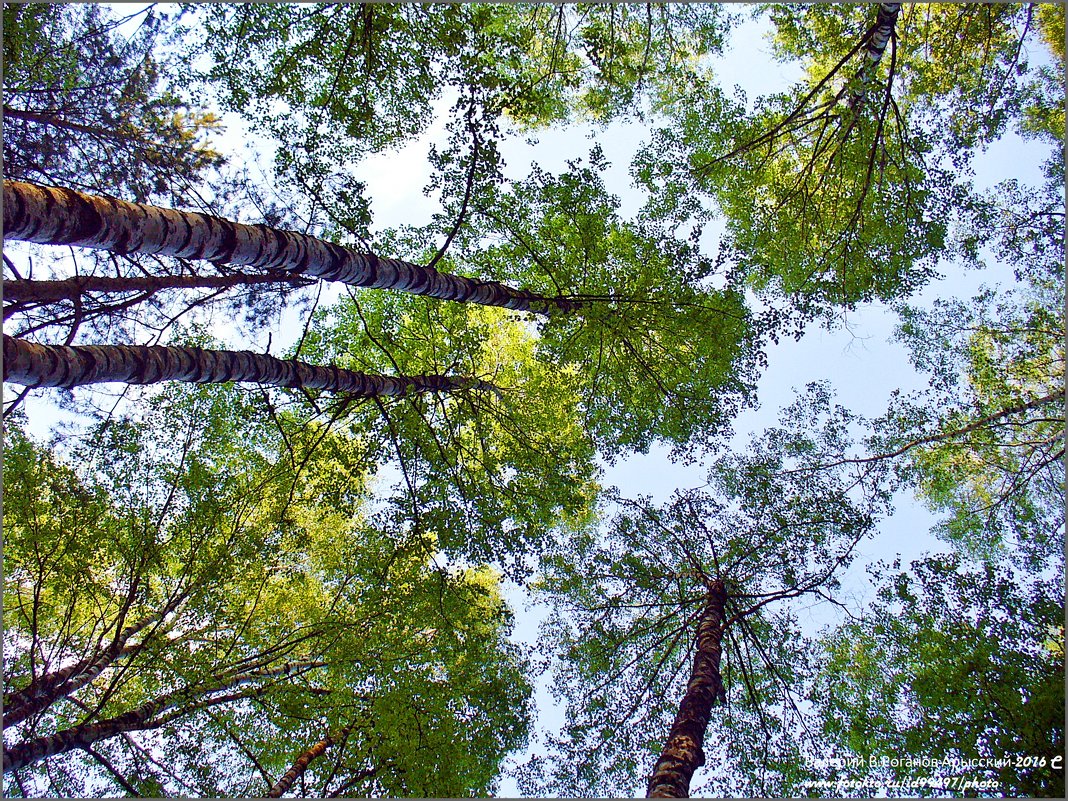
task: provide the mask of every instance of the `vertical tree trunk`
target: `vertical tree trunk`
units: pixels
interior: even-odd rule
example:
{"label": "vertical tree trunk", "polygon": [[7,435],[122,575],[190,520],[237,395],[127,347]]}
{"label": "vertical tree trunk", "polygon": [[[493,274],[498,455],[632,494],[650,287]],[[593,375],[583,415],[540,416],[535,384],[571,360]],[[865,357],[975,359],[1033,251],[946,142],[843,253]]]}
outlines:
{"label": "vertical tree trunk", "polygon": [[108,648],[103,650],[60,670],[40,676],[26,687],[9,695],[4,700],[3,727],[12,726],[47,708],[60,699],[69,695],[92,681],[119,656],[140,650],[140,645],[126,646],[128,640],[148,626],[162,618],[163,612],[157,612],[143,618],[125,629],[121,633]]}
{"label": "vertical tree trunk", "polygon": [[439,375],[387,376],[369,374],[332,367],[321,367],[294,360],[284,360],[261,354],[200,349],[193,347],[137,346],[57,346],[37,344],[3,335],[3,380],[22,385],[70,387],[94,383],[115,382],[146,384],[169,380],[199,383],[249,382],[272,386],[325,390],[360,397],[402,396],[409,393],[458,391],[468,389],[496,389],[490,384],[479,380]]}
{"label": "vertical tree trunk", "polygon": [[310,236],[260,225],[249,226],[204,214],[179,211],[85,194],[64,188],[46,187],[22,182],[4,181],[4,238],[47,244],[73,245],[122,253],[140,252],[200,259],[343,282],[354,286],[391,289],[437,298],[547,314],[550,310],[571,311],[579,305],[575,302],[519,290],[494,281],[482,281],[438,272],[435,268],[354,251]]}
{"label": "vertical tree trunk", "polygon": [[709,586],[706,604],[698,624],[694,661],[686,691],[668,736],[665,747],[655,765],[648,782],[647,797],[688,798],[693,772],[705,762],[702,745],[712,709],[717,700],[725,701],[725,693],[720,672],[726,593],[723,582],[717,579]]}
{"label": "vertical tree trunk", "polygon": [[335,736],[329,734],[300,754],[286,773],[272,786],[267,795],[268,798],[280,798],[306,770],[311,761],[321,755],[332,745],[336,742],[344,739],[355,725],[355,719],[348,724]]}
{"label": "vertical tree trunk", "polygon": [[864,62],[854,79],[855,88],[848,101],[849,110],[857,110],[867,97],[868,84],[875,69],[881,60],[892,35],[900,9],[901,3],[880,3],[875,23],[872,26],[864,52]]}

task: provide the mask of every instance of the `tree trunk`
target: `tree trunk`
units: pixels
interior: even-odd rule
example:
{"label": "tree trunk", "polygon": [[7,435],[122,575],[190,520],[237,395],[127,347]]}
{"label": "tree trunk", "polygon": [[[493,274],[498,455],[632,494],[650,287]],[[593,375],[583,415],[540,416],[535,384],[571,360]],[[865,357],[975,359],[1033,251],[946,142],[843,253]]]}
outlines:
{"label": "tree trunk", "polygon": [[848,101],[848,109],[855,110],[862,104],[867,95],[868,83],[875,69],[881,60],[892,35],[900,9],[901,3],[880,3],[875,23],[870,30],[866,47],[864,51],[864,62],[854,79],[856,87]]}
{"label": "tree trunk", "polygon": [[336,737],[329,734],[321,740],[300,754],[287,772],[272,786],[267,795],[268,798],[280,798],[306,770],[311,761],[318,757],[336,742],[345,738],[355,725],[355,720],[343,728]]}
{"label": "tree trunk", "polygon": [[13,693],[4,699],[3,728],[12,726],[47,708],[60,699],[69,695],[92,681],[119,656],[137,651],[142,645],[126,646],[128,639],[163,617],[162,611],[143,618],[124,630],[107,649],[60,670],[39,677],[23,689]]}
{"label": "tree trunk", "polygon": [[193,275],[139,276],[124,277],[82,276],[59,280],[4,280],[3,285],[3,297],[5,302],[30,303],[48,303],[63,300],[71,300],[87,292],[116,293],[140,292],[150,294],[166,289],[222,289],[237,286],[247,286],[274,283],[289,283],[295,286],[311,284],[311,280],[288,274],[238,274],[200,276]]}
{"label": "tree trunk", "polygon": [[[79,748],[86,748],[96,742],[123,733],[154,728],[198,710],[249,696],[248,692],[215,697],[209,694],[239,687],[257,680],[283,677],[298,670],[326,666],[324,661],[299,661],[269,670],[257,671],[226,676],[205,687],[186,687],[158,697],[120,715],[93,723],[85,723],[48,735],[27,740],[3,751],[3,772],[7,773],[35,763],[52,756]],[[172,709],[176,711],[160,719],[155,716]],[[186,707],[181,705],[192,700]],[[254,693],[265,689],[260,687]]]}
{"label": "tree trunk", "polygon": [[716,580],[709,586],[706,605],[697,627],[696,650],[688,686],[668,736],[665,747],[656,764],[648,782],[647,797],[687,798],[693,772],[705,762],[702,745],[712,709],[717,700],[725,701],[725,693],[720,672],[726,593],[722,580]]}
{"label": "tree trunk", "polygon": [[576,302],[519,290],[494,281],[482,281],[438,272],[433,268],[355,251],[309,236],[261,225],[249,226],[210,215],[173,210],[90,195],[63,188],[45,187],[22,182],[4,181],[4,238],[47,244],[73,245],[122,253],[140,252],[209,260],[217,264],[232,264],[347,283],[354,286],[392,289],[437,298],[547,314],[551,310],[568,312],[578,307]]}
{"label": "tree trunk", "polygon": [[249,382],[272,386],[325,390],[360,397],[402,396],[408,393],[445,392],[473,389],[497,389],[482,380],[439,375],[389,376],[369,374],[332,367],[324,367],[243,351],[239,352],[208,350],[192,347],[138,346],[58,346],[37,344],[3,335],[3,381],[30,386],[71,387],[93,383],[114,382],[145,384],[170,380],[201,383]]}

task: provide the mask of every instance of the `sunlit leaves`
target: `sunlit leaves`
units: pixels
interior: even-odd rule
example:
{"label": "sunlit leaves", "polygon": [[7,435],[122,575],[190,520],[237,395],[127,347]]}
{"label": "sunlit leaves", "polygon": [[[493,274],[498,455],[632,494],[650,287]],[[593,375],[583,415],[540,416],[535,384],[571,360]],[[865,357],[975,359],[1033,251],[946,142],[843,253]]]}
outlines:
{"label": "sunlit leaves", "polygon": [[326,312],[308,345],[321,358],[357,369],[410,374],[433,373],[443,369],[490,382],[497,390],[474,390],[448,397],[413,397],[389,403],[365,404],[345,415],[342,426],[352,435],[375,443],[371,462],[389,470],[384,493],[390,508],[419,535],[432,535],[444,551],[522,571],[525,555],[541,548],[557,526],[584,517],[595,492],[592,443],[579,423],[574,375],[535,360],[536,341],[526,324],[501,310],[431,302],[422,299],[368,295],[341,302]]}
{"label": "sunlit leaves", "polygon": [[512,276],[542,292],[574,299],[578,307],[574,312],[556,314],[540,324],[537,358],[575,375],[582,402],[586,426],[604,453],[614,455],[628,449],[645,450],[656,440],[680,445],[715,435],[732,411],[747,400],[757,353],[742,296],[692,242],[678,240],[654,224],[628,223],[618,215],[619,200],[606,191],[603,175],[607,165],[599,148],[592,150],[587,164],[575,160],[563,174],[553,176],[537,168],[479,211],[478,230],[485,239],[463,254],[482,274]]}

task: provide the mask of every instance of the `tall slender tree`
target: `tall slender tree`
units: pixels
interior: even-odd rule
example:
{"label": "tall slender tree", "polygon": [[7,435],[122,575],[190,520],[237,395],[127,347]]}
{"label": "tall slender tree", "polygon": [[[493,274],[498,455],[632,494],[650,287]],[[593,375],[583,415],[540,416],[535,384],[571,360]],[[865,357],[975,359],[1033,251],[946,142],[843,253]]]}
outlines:
{"label": "tall slender tree", "polygon": [[39,345],[4,335],[4,381],[31,386],[56,386],[71,387],[94,383],[115,382],[146,384],[172,380],[201,383],[251,382],[263,385],[325,390],[359,398],[398,396],[411,392],[480,390],[495,389],[482,380],[429,375],[394,377],[368,374],[331,367],[321,367],[248,352],[231,352],[188,347],[134,346],[59,346]]}
{"label": "tall slender tree", "polygon": [[439,298],[545,313],[552,309],[568,309],[573,305],[564,298],[548,298],[514,289],[493,281],[481,281],[440,273],[432,267],[361,253],[294,232],[240,224],[207,215],[172,210],[89,195],[62,189],[6,181],[4,187],[4,239],[97,248],[122,253],[137,252],[176,256],[260,268],[286,274],[306,275],[362,287],[394,289]]}
{"label": "tall slender tree", "polygon": [[545,793],[573,794],[580,788],[606,795],[632,793],[641,774],[649,777],[644,790],[655,797],[686,797],[698,769],[705,766],[703,789],[720,794],[789,795],[800,786],[804,756],[813,753],[802,722],[800,699],[808,667],[805,648],[785,602],[799,597],[829,598],[860,540],[872,532],[876,516],[886,510],[888,493],[875,473],[846,467],[805,475],[788,472],[791,463],[840,449],[847,441],[845,410],[831,410],[826,396],[821,404],[798,404],[783,413],[789,423],[754,441],[747,456],[723,457],[710,474],[710,490],[678,492],[662,508],[645,501],[617,501],[605,532],[585,531],[549,562],[544,587],[558,609],[548,631],[560,660],[554,689],[567,701],[565,735],[550,742],[550,755],[529,765],[524,788]]}
{"label": "tall slender tree", "polygon": [[279,798],[290,789],[295,781],[303,776],[309,764],[332,746],[345,739],[357,722],[353,720],[335,734],[328,734],[322,739],[299,754],[290,768],[271,788],[267,794],[268,798]]}
{"label": "tall slender tree", "polygon": [[[744,97],[730,98],[706,75],[680,87],[670,126],[662,127],[635,163],[640,180],[654,193],[649,212],[674,218],[720,211],[725,217],[733,246],[753,286],[808,315],[835,315],[837,309],[873,299],[889,300],[914,290],[933,277],[936,263],[955,249],[953,222],[976,200],[962,167],[1015,118],[1020,122],[1032,80],[1020,53],[1037,33],[1027,6],[888,4],[850,6],[772,4],[761,9],[775,26],[774,49],[783,60],[800,60],[805,79],[789,91],[746,102]],[[709,209],[693,207],[702,196],[711,200]]]}

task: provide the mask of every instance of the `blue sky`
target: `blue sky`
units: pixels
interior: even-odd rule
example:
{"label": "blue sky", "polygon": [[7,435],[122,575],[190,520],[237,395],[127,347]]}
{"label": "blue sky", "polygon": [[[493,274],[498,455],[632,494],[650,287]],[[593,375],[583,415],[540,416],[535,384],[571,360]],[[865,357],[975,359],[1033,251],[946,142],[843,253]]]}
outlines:
{"label": "blue sky", "polygon": [[[885,411],[891,391],[921,389],[928,380],[910,365],[903,347],[892,340],[897,317],[882,304],[869,304],[848,315],[845,324],[832,330],[812,326],[799,343],[787,337],[769,351],[769,365],[759,383],[760,408],[744,413],[735,426],[737,447],[743,447],[750,434],[774,423],[780,408],[793,401],[793,393],[811,381],[830,380],[841,404],[871,418]],[[644,200],[629,184],[628,168],[631,156],[647,135],[646,127],[635,123],[616,123],[603,130],[578,126],[540,133],[537,144],[528,144],[523,137],[510,138],[501,146],[509,177],[521,178],[534,160],[550,172],[564,169],[564,160],[585,155],[596,142],[613,165],[606,178],[609,189],[621,197],[624,216],[636,212]],[[402,150],[373,156],[357,168],[356,175],[366,182],[373,201],[376,228],[428,222],[438,205],[421,193],[430,173],[425,154],[430,143],[445,141],[444,121],[451,97],[438,103],[438,120],[423,137]],[[868,586],[864,566],[869,559],[916,558],[921,552],[941,547],[928,533],[934,518],[910,497],[900,497],[896,514],[882,526],[879,538],[863,543],[862,556],[844,577],[843,595],[860,603],[867,596]],[[782,91],[801,75],[796,65],[773,63],[768,54],[764,23],[746,21],[733,31],[731,49],[714,64],[723,86],[741,85],[750,98],[772,91]],[[650,453],[625,459],[605,471],[604,484],[618,486],[625,495],[649,494],[662,501],[675,489],[705,484],[703,466],[682,467],[667,459],[667,449],[654,447]],[[990,186],[1008,178],[1040,183],[1045,149],[1009,135],[976,162],[977,182]],[[929,285],[913,302],[928,303],[938,297],[970,297],[981,283],[994,283],[1004,275],[950,270],[948,276]],[[522,588],[512,587],[507,594],[517,610],[517,640],[534,643],[545,609],[529,606]],[[224,152],[244,152],[253,141],[239,120],[229,115],[223,118],[228,127],[219,144]],[[277,353],[294,340],[301,327],[292,316],[284,315],[272,333],[272,351]],[[555,728],[561,724],[561,713],[552,704],[542,679],[538,695],[539,727]],[[44,399],[26,403],[33,431],[47,431],[55,420],[45,410],[49,404]],[[813,631],[837,619],[828,609],[813,609],[801,616]],[[513,779],[503,780],[501,795],[514,796],[519,793]],[[705,242],[712,246],[720,229],[708,226]],[[270,169],[270,154],[259,153],[264,170]],[[337,288],[324,292],[324,302],[337,296]],[[229,333],[223,326],[216,333],[223,337]]]}
{"label": "blue sky", "polygon": [[[892,338],[899,319],[884,303],[869,303],[846,315],[843,324],[831,330],[812,324],[799,342],[787,337],[769,350],[769,363],[758,384],[759,408],[744,412],[735,423],[735,447],[744,448],[750,436],[777,422],[779,413],[809,381],[830,381],[840,404],[871,419],[885,413],[891,392],[920,390],[929,380],[909,363],[907,350]],[[613,165],[606,178],[609,190],[621,196],[623,214],[636,212],[644,199],[630,187],[627,171],[632,153],[643,140],[646,128],[637,124],[615,123],[591,140],[589,131],[554,131],[541,136],[536,150],[513,141],[501,148],[516,178],[534,159],[547,169],[564,169],[564,160],[598,142]],[[862,542],[857,559],[844,575],[838,597],[857,609],[873,595],[865,567],[876,560],[891,561],[899,555],[905,564],[927,552],[947,549],[929,533],[937,518],[911,496],[898,494],[895,513],[880,526],[878,537]],[[733,31],[729,50],[713,63],[722,86],[741,85],[749,98],[786,89],[803,74],[797,65],[773,62],[766,39],[766,22],[748,20]],[[654,447],[649,454],[632,456],[605,471],[604,484],[618,486],[625,496],[651,495],[659,502],[676,490],[704,485],[706,469],[702,464],[687,467],[670,462],[667,447]],[[991,186],[1011,178],[1038,185],[1043,181],[1041,167],[1047,150],[1010,133],[975,161],[977,184]],[[940,297],[971,297],[981,285],[1012,279],[1010,271],[966,271],[948,266],[942,278],[931,283],[909,302],[923,306]],[[517,607],[517,638],[532,644],[537,640],[537,626],[546,610],[523,602],[525,594],[517,590],[510,595]],[[840,613],[828,603],[795,609],[801,623],[813,634],[840,619]],[[564,715],[548,693],[548,676],[538,683],[539,727],[554,730],[562,724]],[[501,785],[501,796],[510,797],[520,794],[514,780],[506,776]],[[704,242],[712,246],[722,226],[707,226]],[[636,787],[645,781],[637,777]]]}

